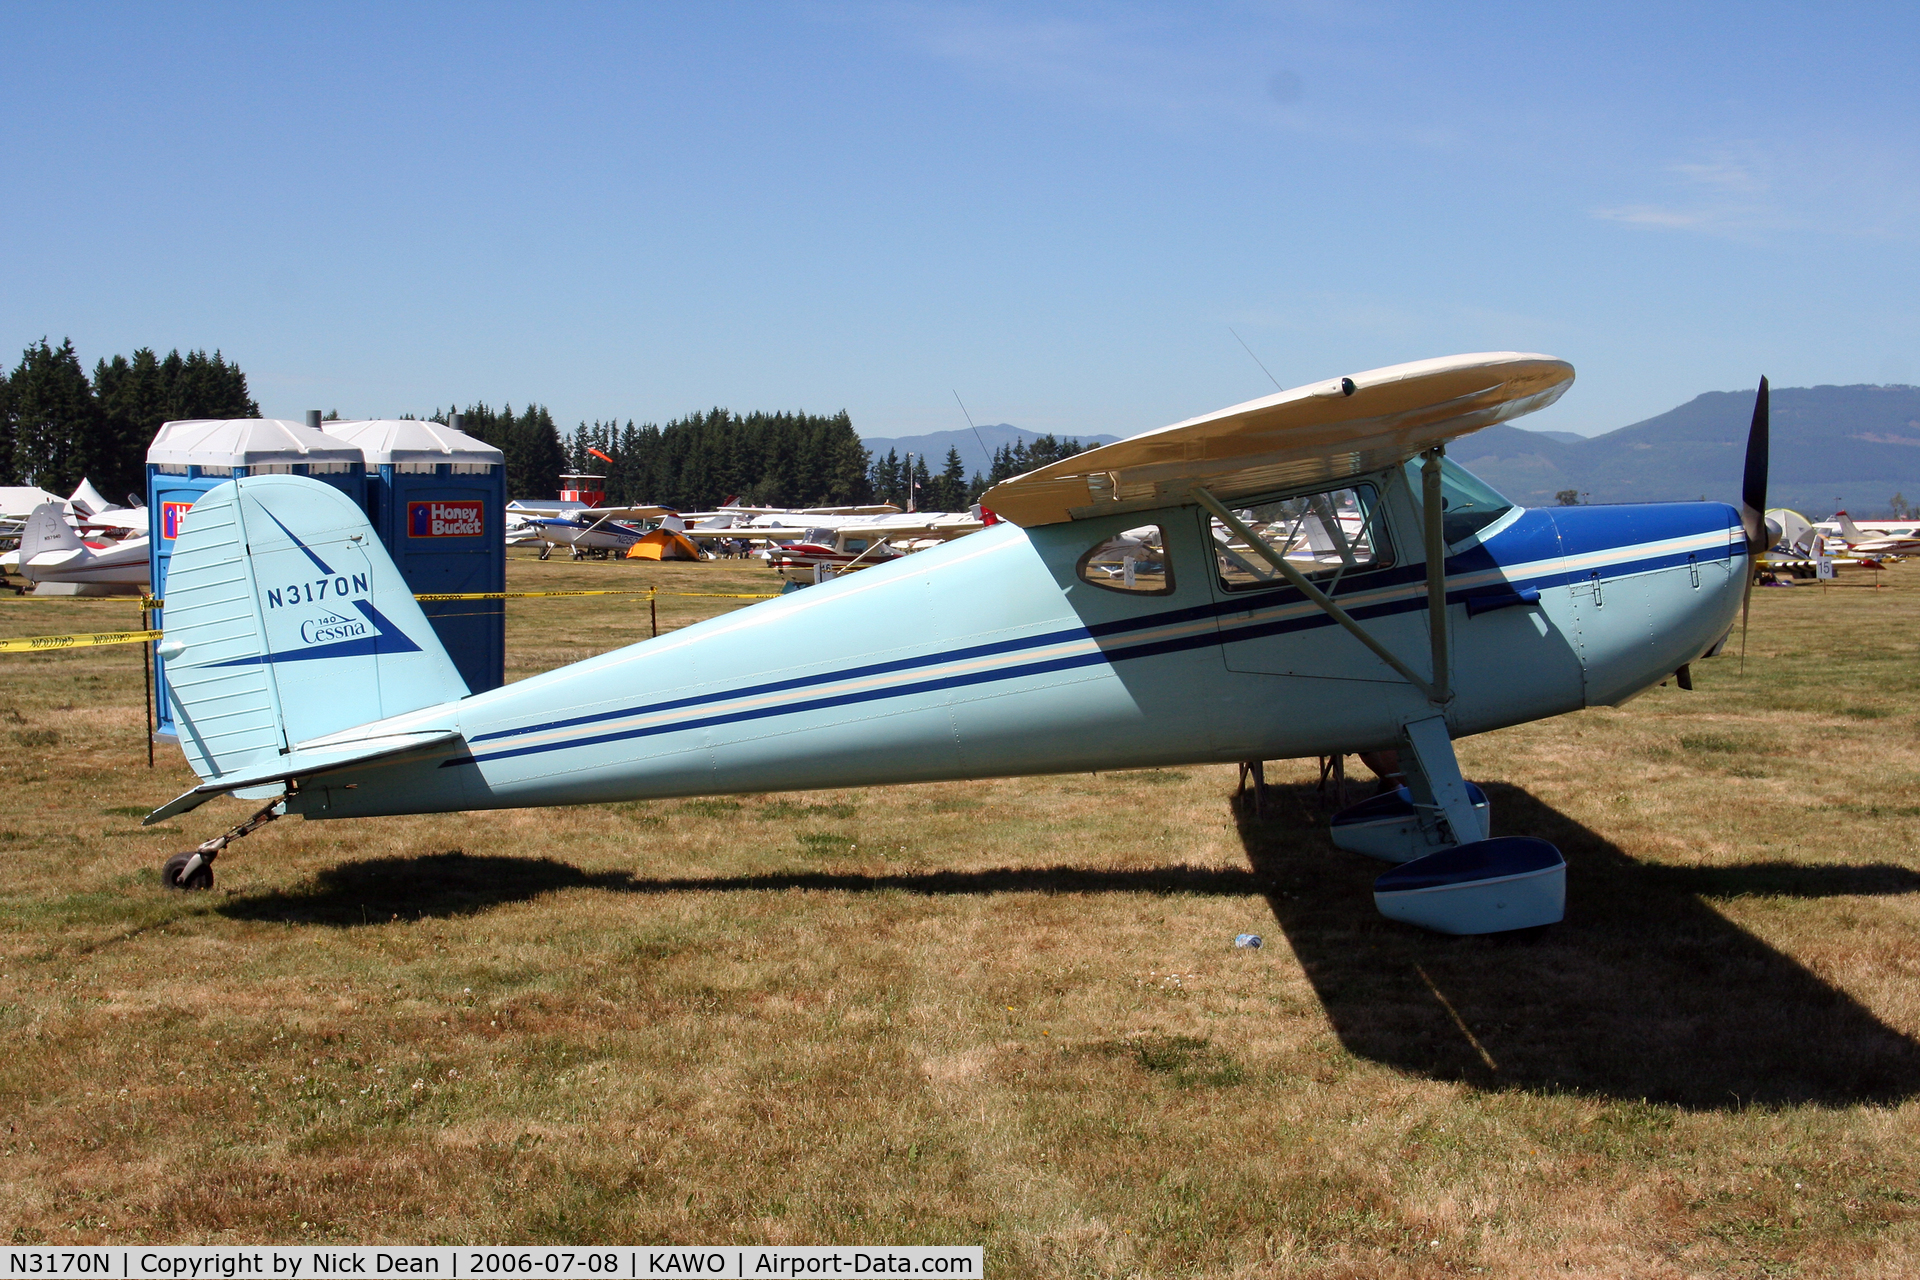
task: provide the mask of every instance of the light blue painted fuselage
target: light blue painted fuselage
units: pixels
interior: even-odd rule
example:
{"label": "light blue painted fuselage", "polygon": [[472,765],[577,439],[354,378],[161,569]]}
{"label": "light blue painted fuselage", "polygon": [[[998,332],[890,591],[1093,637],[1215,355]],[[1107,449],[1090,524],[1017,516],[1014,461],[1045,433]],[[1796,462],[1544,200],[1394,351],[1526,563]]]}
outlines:
{"label": "light blue painted fuselage", "polygon": [[[1435,713],[1424,696],[1289,586],[1230,593],[1219,580],[1206,512],[1182,506],[1022,529],[1010,524],[486,693],[390,718],[380,732],[457,731],[458,742],[331,772],[302,783],[287,810],[323,818],[849,786],[1318,755],[1392,746],[1406,723]],[[1664,679],[1724,637],[1738,612],[1748,556],[1737,512],[1717,503],[1514,510],[1448,552],[1448,619],[1453,697],[1444,712],[1454,738],[1627,698]],[[1392,564],[1340,580],[1334,598],[1417,670],[1429,668],[1426,578],[1415,497],[1406,486],[1382,482]],[[1080,579],[1078,563],[1101,540],[1152,521],[1164,527],[1173,590],[1160,596],[1116,591]]]}

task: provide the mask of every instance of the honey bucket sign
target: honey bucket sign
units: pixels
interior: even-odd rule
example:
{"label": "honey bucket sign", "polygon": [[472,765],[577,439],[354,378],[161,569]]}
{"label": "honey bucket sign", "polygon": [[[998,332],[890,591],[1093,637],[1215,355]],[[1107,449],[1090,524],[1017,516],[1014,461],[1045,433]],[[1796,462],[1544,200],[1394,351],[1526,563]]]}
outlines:
{"label": "honey bucket sign", "polygon": [[436,501],[408,502],[408,537],[413,538],[461,537],[482,536],[485,531],[484,502],[479,500],[463,501]]}
{"label": "honey bucket sign", "polygon": [[162,539],[170,541],[178,537],[183,526],[183,521],[192,504],[188,502],[167,501],[162,503],[160,525]]}

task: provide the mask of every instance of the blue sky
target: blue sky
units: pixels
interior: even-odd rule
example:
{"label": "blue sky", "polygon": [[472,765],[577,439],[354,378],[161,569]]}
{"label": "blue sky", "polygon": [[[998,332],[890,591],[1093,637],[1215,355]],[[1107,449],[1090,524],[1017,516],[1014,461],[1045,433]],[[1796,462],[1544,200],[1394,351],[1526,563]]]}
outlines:
{"label": "blue sky", "polygon": [[545,402],[564,423],[605,416],[661,420],[700,407],[848,409],[863,434],[893,436],[959,427],[955,387],[977,419],[1047,430],[1130,434],[1271,391],[1232,328],[1285,385],[1432,355],[1487,349],[1545,350],[1576,364],[1579,383],[1531,426],[1596,433],[1653,415],[1705,389],[1920,380],[1920,11],[1909,5],[983,5],[830,3],[740,6],[8,6],[0,157],[0,353],[71,335],[86,361],[139,346],[220,348],[242,364],[267,415],[424,413],[454,401]]}

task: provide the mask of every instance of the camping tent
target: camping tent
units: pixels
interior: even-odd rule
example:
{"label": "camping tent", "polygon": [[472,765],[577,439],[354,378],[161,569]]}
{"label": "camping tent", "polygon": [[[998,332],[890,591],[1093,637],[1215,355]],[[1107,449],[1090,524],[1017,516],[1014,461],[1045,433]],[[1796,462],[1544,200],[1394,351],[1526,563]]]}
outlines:
{"label": "camping tent", "polygon": [[695,544],[683,534],[665,529],[654,529],[630,546],[626,553],[626,558],[653,560],[700,560],[700,554]]}

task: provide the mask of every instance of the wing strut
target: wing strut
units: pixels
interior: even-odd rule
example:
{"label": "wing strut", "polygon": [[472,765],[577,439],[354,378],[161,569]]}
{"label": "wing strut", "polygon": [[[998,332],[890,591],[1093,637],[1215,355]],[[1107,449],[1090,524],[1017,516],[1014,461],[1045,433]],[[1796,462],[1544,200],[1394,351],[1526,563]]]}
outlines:
{"label": "wing strut", "polygon": [[1203,486],[1194,486],[1193,498],[1241,539],[1323,612],[1360,641],[1437,706],[1452,700],[1446,682],[1444,547],[1438,521],[1439,450],[1434,450],[1423,465],[1431,469],[1423,478],[1430,497],[1427,534],[1430,610],[1437,596],[1439,612],[1433,642],[1437,684],[1422,678],[1370,633],[1343,608],[1315,586],[1263,538],[1257,535]]}
{"label": "wing strut", "polygon": [[1446,600],[1444,514],[1441,461],[1445,445],[1436,445],[1422,453],[1422,497],[1429,605],[1429,624],[1433,678],[1433,688],[1427,692],[1434,705],[1444,705],[1452,700],[1448,677],[1448,640],[1446,624]]}

